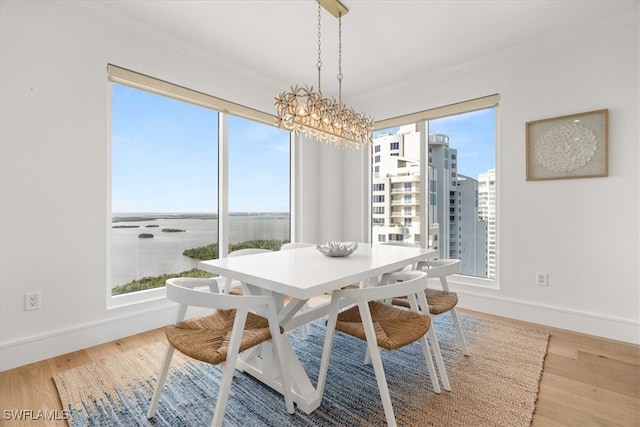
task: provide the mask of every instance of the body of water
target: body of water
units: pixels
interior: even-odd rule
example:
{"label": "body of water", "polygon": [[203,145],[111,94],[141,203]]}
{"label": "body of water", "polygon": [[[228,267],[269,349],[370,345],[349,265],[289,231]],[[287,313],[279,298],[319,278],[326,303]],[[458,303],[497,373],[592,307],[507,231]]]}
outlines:
{"label": "body of water", "polygon": [[[123,285],[137,279],[171,273],[176,273],[196,268],[199,261],[182,255],[183,250],[207,245],[218,242],[218,219],[213,215],[185,214],[146,214],[114,214],[111,238],[111,279],[112,287]],[[258,213],[248,214],[230,215],[229,243],[238,243],[251,240],[263,239],[268,240],[290,240],[290,219],[288,213]],[[141,233],[153,234],[153,238],[138,238]],[[177,229],[185,232],[167,232],[162,229]]]}

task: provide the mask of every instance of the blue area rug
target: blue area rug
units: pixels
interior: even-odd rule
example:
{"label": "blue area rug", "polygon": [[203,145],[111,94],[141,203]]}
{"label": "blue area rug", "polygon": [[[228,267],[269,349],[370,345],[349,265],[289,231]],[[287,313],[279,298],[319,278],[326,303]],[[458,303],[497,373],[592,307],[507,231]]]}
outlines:
{"label": "blue area rug", "polygon": [[[548,341],[548,333],[465,315],[459,315],[471,355],[467,358],[461,354],[449,314],[433,317],[452,387],[452,392],[433,393],[430,380],[419,345],[415,343],[398,350],[383,353],[383,361],[398,425],[405,426],[528,426],[531,422]],[[205,426],[211,423],[222,368],[190,360],[176,352],[155,417],[147,421],[146,414],[166,344],[157,343],[60,373],[54,379],[64,408],[71,412],[70,426]],[[366,343],[342,334],[336,334],[322,405],[309,415],[297,409],[292,416],[286,412],[282,396],[248,375],[238,372],[233,382],[224,420],[224,426],[380,426],[386,425],[373,368],[363,364]],[[289,333],[290,341],[315,385],[321,357],[325,328],[322,322],[314,322],[309,340],[302,340],[299,332]]]}

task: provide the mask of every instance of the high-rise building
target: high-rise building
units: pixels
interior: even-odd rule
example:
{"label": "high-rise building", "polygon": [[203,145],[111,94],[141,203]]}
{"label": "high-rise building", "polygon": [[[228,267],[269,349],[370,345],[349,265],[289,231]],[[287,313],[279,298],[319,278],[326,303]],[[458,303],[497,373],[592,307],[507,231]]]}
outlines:
{"label": "high-rise building", "polygon": [[490,169],[485,173],[479,174],[478,180],[479,186],[478,191],[479,195],[478,212],[479,218],[487,223],[487,233],[486,242],[487,278],[495,278],[496,268],[496,190],[495,169]]}
{"label": "high-rise building", "polygon": [[375,139],[373,151],[372,208],[372,219],[375,235],[373,240],[378,242],[397,241],[419,242],[420,236],[420,194],[419,149],[419,134],[403,131],[403,127],[397,134],[384,134]]}
{"label": "high-rise building", "polygon": [[469,275],[487,277],[487,222],[479,213],[479,195],[478,180],[457,173],[457,150],[449,147],[449,136],[441,134],[430,134],[428,138],[429,155],[428,178],[429,186],[427,219],[420,218],[420,194],[421,190],[419,157],[420,147],[420,134],[415,125],[401,126],[396,134],[384,134],[374,138],[372,165],[372,233],[374,242],[401,241],[417,243],[421,241],[420,220],[429,220],[428,246],[438,250],[440,258],[461,258],[461,273]]}
{"label": "high-rise building", "polygon": [[450,197],[450,204],[456,203],[456,213],[450,218],[451,242],[450,258],[457,258],[461,260],[461,274],[483,277],[487,277],[487,261],[486,257],[487,237],[487,222],[481,219],[478,214],[479,199],[478,180],[459,174],[457,178],[457,184],[455,197]]}

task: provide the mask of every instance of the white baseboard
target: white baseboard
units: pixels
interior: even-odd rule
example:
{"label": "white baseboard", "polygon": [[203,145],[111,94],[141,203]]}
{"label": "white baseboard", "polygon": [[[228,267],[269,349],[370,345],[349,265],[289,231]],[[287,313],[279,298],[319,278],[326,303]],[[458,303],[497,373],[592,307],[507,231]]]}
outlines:
{"label": "white baseboard", "polygon": [[625,319],[555,306],[547,305],[520,300],[460,290],[455,290],[459,297],[459,307],[471,310],[548,326],[634,344],[640,344],[640,322],[636,319]]}
{"label": "white baseboard", "polygon": [[176,305],[169,305],[88,324],[0,344],[0,371],[2,371],[97,345],[161,327],[175,321]]}

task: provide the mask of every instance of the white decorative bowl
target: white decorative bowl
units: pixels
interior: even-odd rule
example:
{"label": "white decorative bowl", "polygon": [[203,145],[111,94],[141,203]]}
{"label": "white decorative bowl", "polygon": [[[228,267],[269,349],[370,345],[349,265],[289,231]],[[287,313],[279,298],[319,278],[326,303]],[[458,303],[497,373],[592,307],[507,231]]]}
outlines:
{"label": "white decorative bowl", "polygon": [[355,251],[358,246],[357,242],[345,242],[333,241],[322,245],[318,244],[316,248],[326,256],[335,257],[344,257],[349,255]]}

